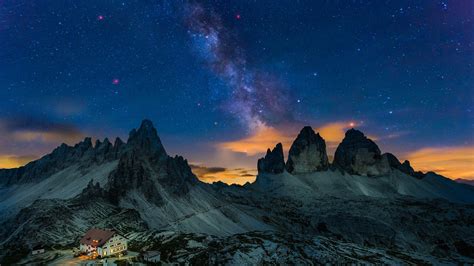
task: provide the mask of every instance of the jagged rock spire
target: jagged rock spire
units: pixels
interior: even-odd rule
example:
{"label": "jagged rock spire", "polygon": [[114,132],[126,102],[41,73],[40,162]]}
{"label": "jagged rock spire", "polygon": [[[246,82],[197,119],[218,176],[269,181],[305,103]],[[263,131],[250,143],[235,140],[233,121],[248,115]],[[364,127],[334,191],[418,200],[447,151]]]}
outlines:
{"label": "jagged rock spire", "polygon": [[305,126],[300,132],[290,148],[289,153],[288,160],[286,164],[286,168],[289,173],[308,173],[318,171],[327,170],[329,165],[326,149],[326,145],[324,140],[319,134],[316,134],[310,126]]}
{"label": "jagged rock spire", "polygon": [[[157,132],[150,120],[144,120],[138,130],[135,129],[131,131],[125,150],[119,161],[117,169],[113,171],[109,177],[108,186],[110,199],[114,202],[117,202],[131,190],[141,191],[147,200],[157,205],[163,204],[164,200],[160,194],[160,190],[165,190],[176,195],[185,195],[189,190],[189,186],[195,185],[198,181],[197,177],[193,174],[186,160],[180,156],[172,157],[168,156],[157,134]],[[116,139],[116,146],[119,146],[120,141]]]}
{"label": "jagged rock spire", "polygon": [[138,130],[134,129],[130,132],[128,141],[127,142],[127,147],[137,150],[139,150],[142,154],[147,155],[151,155],[161,157],[166,157],[167,154],[163,146],[155,128],[154,129],[153,123],[149,120],[146,119],[142,121],[141,125]]}
{"label": "jagged rock spire", "polygon": [[273,150],[268,149],[265,157],[258,160],[258,164],[257,165],[259,174],[260,173],[268,173],[277,174],[282,173],[285,169],[284,157],[283,152],[282,144],[278,143]]}

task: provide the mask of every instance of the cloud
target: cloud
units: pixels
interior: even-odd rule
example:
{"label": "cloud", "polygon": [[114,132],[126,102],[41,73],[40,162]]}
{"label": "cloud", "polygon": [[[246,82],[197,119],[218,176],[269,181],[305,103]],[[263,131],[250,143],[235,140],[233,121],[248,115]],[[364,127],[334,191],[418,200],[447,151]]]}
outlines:
{"label": "cloud", "polygon": [[[273,148],[276,144],[280,142],[283,144],[283,148],[287,151],[290,147],[296,137],[297,132],[283,128],[279,129],[261,124],[254,133],[242,139],[219,143],[217,145],[220,149],[239,153],[243,153],[249,156],[264,154],[268,148]],[[313,129],[317,132],[324,138],[327,144],[328,148],[333,149],[341,142],[345,135],[345,133],[351,126],[349,122],[334,122],[330,123],[327,123]],[[376,137],[370,137],[375,141]]]}
{"label": "cloud", "polygon": [[[316,128],[315,127],[315,131],[320,133],[320,134],[326,142],[328,148],[335,148],[341,143],[345,136],[345,132],[349,129],[353,127],[357,129],[357,124],[353,122],[332,122],[330,123],[324,124]],[[366,134],[367,137],[374,141],[380,138],[375,136]],[[393,138],[396,137],[391,135],[386,138]]]}
{"label": "cloud", "polygon": [[316,128],[315,131],[320,133],[320,134],[325,140],[328,147],[336,147],[343,139],[345,135],[345,133],[350,127],[350,123],[344,122],[334,122],[332,123],[328,123]]}
{"label": "cloud", "polygon": [[474,179],[474,146],[456,146],[452,147],[447,147],[425,148],[409,153],[405,156],[416,170],[427,171],[433,171],[437,173],[453,179],[459,178]]}
{"label": "cloud", "polygon": [[190,166],[192,170],[198,177],[202,181],[207,183],[211,183],[219,181],[229,184],[238,184],[242,185],[248,182],[254,182],[257,173],[257,169],[242,169],[244,168],[229,169],[222,167],[209,167],[201,165],[191,164]]}
{"label": "cloud", "polygon": [[243,153],[249,156],[265,153],[268,148],[273,148],[277,143],[282,142],[284,149],[289,149],[293,140],[292,136],[282,131],[277,130],[276,128],[262,125],[257,128],[257,130],[249,136],[239,140],[232,141],[219,143],[217,144],[218,148],[238,153]]}
{"label": "cloud", "polygon": [[7,118],[0,116],[0,168],[12,168],[24,165],[28,162],[37,158],[41,155],[51,151],[56,146],[64,142],[69,144],[73,144],[78,142],[85,136],[80,130],[74,126],[66,123],[58,123],[42,118],[42,119],[29,116],[19,115]]}
{"label": "cloud", "polygon": [[193,173],[199,176],[203,176],[209,174],[215,174],[217,173],[226,171],[227,169],[223,167],[208,167],[200,165],[192,164],[190,164],[191,170],[192,168]]}
{"label": "cloud", "polygon": [[7,119],[0,119],[0,131],[4,137],[4,139],[9,139],[9,141],[26,142],[61,143],[59,142],[74,143],[80,140],[84,137],[83,133],[77,128],[69,124],[53,122],[48,120],[29,117],[23,117],[18,117]]}

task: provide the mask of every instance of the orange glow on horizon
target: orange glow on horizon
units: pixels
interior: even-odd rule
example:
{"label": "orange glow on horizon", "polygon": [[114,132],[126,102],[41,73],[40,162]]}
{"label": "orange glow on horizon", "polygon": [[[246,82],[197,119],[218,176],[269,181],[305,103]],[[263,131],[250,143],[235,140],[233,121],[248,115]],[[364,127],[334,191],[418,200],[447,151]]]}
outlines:
{"label": "orange glow on horizon", "polygon": [[227,184],[236,184],[243,185],[248,182],[254,182],[257,174],[257,170],[249,168],[241,168],[229,169],[218,167],[208,167],[200,165],[191,164],[192,172],[202,181],[207,183],[211,183],[219,181],[223,182]]}
{"label": "orange glow on horizon", "polygon": [[243,153],[249,156],[265,153],[269,147],[271,150],[277,143],[281,142],[283,146],[284,150],[288,150],[294,138],[274,128],[263,125],[256,130],[253,134],[245,138],[239,140],[219,143],[218,142],[217,146],[222,149],[227,150],[238,153]]}
{"label": "orange glow on horizon", "polygon": [[37,157],[35,156],[23,156],[5,155],[0,155],[0,169],[4,168],[5,169],[13,168],[17,168],[25,165],[33,160],[37,159]]}
{"label": "orange glow on horizon", "polygon": [[335,122],[331,123],[328,123],[321,126],[315,129],[315,131],[319,133],[324,140],[325,140],[328,147],[335,147],[342,141],[345,136],[345,133],[349,127],[352,123],[349,123],[349,126],[347,122]]}
{"label": "orange glow on horizon", "polygon": [[474,146],[463,147],[459,146],[460,147],[450,147],[428,148],[421,149],[407,154],[407,158],[415,170],[419,170],[425,172],[432,171],[444,176],[454,179],[461,178],[474,180]]}
{"label": "orange glow on horizon", "polygon": [[[251,156],[260,154],[264,155],[268,148],[272,149],[277,143],[281,142],[285,151],[288,151],[298,133],[296,132],[287,131],[263,125],[257,129],[254,133],[249,136],[242,139],[233,141],[218,143],[217,146],[221,149],[233,152],[246,154],[247,156]],[[351,124],[355,124],[355,122],[333,122],[331,123],[324,124],[314,129],[317,134],[319,132],[326,142],[327,147],[332,150],[342,141],[345,136],[345,132],[349,129]],[[367,136],[373,140],[378,139],[373,136]]]}
{"label": "orange glow on horizon", "polygon": [[[240,169],[229,169],[222,172],[210,174],[206,174],[199,176],[199,179],[204,182],[209,183],[220,181],[230,185],[230,184],[234,184],[243,185],[248,182],[252,183],[256,180],[257,170],[255,169],[242,170]],[[244,174],[241,172],[243,171],[247,172]]]}

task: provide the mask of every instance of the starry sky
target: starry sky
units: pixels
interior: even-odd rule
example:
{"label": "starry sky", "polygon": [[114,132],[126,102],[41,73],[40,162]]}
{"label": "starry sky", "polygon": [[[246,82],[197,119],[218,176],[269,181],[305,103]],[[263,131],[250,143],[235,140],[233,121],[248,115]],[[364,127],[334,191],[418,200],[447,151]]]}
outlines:
{"label": "starry sky", "polygon": [[407,159],[419,170],[434,170],[451,178],[474,179],[474,71],[474,1],[427,0],[423,1],[313,0],[230,0],[222,1],[166,0],[114,1],[0,0],[0,167],[17,167],[42,156],[63,142],[74,144],[86,136],[126,139],[129,131],[146,118],[153,121],[169,154],[179,154],[186,157],[203,181],[222,180],[229,183],[243,183],[254,179],[257,158],[278,142],[282,142],[286,151],[302,126],[310,125],[326,139],[330,157],[348,128],[358,128],[376,141],[384,152],[392,152],[402,160]]}

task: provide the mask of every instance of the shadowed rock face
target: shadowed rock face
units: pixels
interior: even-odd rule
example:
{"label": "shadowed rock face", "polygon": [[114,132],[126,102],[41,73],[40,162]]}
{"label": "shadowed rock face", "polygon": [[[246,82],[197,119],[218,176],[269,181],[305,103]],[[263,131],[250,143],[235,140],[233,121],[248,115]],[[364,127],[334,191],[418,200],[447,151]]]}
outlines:
{"label": "shadowed rock face", "polygon": [[129,134],[129,138],[126,145],[129,150],[132,149],[139,152],[143,155],[155,160],[163,160],[167,158],[167,154],[163,146],[155,128],[150,120],[143,120],[139,129],[137,130],[133,129]]}
{"label": "shadowed rock face", "polygon": [[386,174],[391,171],[387,158],[381,156],[381,152],[377,145],[373,141],[369,139],[361,132],[355,129],[351,129],[346,132],[345,137],[336,150],[334,161],[334,165],[339,168],[350,174],[370,176],[377,176]]}
{"label": "shadowed rock face", "polygon": [[288,159],[286,166],[287,172],[296,174],[301,173],[309,173],[311,172],[327,170],[329,165],[328,158],[326,152],[326,145],[324,140],[319,134],[316,134],[310,126],[307,126],[302,129],[290,148]]}
{"label": "shadowed rock face", "polygon": [[414,171],[414,170],[411,166],[409,160],[405,160],[402,164],[393,154],[389,153],[386,153],[381,156],[385,158],[386,158],[391,168],[397,169],[402,172],[406,174],[420,179],[424,177],[425,176],[422,172],[418,171]]}
{"label": "shadowed rock face", "polygon": [[83,202],[88,201],[90,201],[99,197],[102,198],[106,197],[106,191],[102,188],[98,182],[94,184],[92,179],[88,184],[78,196],[76,196],[76,199]]}
{"label": "shadowed rock face", "polygon": [[258,160],[257,168],[259,173],[268,173],[277,174],[282,173],[285,169],[285,165],[282,144],[278,143],[273,150],[268,149],[265,157]]}
{"label": "shadowed rock face", "polygon": [[160,193],[160,188],[177,195],[185,195],[189,190],[188,185],[193,185],[198,182],[197,178],[192,172],[186,160],[179,156],[173,157],[168,156],[163,146],[151,121],[145,119],[138,130],[133,129],[130,133],[129,139],[124,149],[125,151],[120,158],[117,169],[113,171],[109,177],[108,186],[109,193],[111,201],[116,203],[131,190],[136,190],[141,191],[147,200],[157,205],[163,204],[163,199]]}

